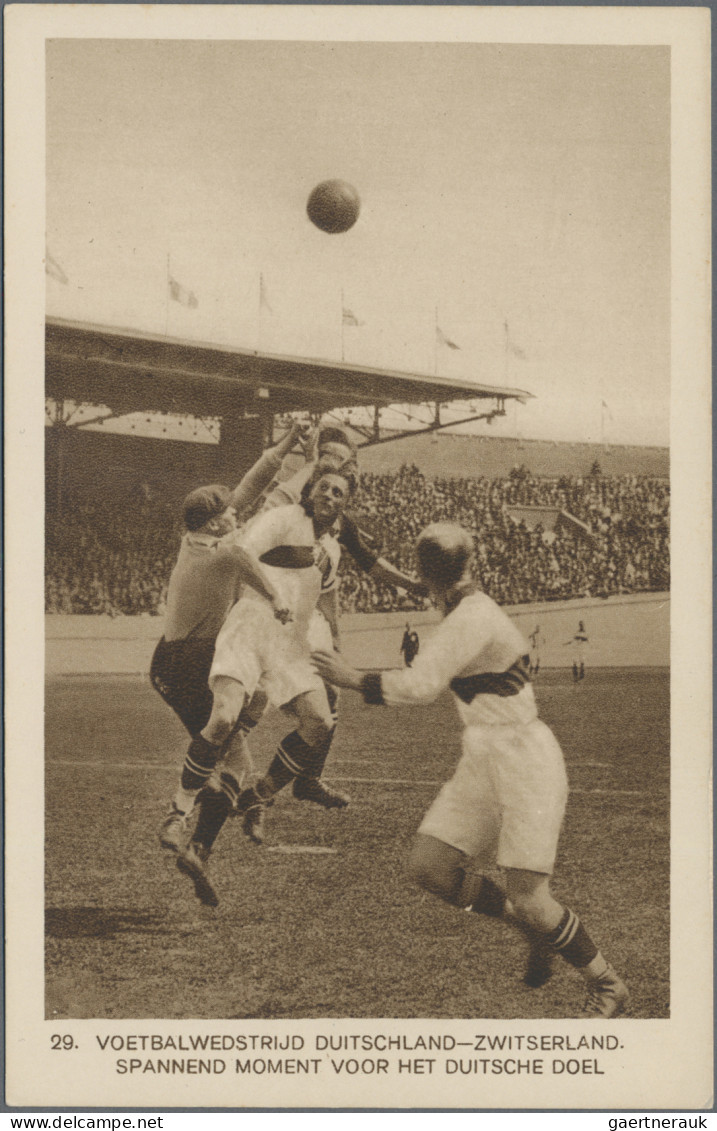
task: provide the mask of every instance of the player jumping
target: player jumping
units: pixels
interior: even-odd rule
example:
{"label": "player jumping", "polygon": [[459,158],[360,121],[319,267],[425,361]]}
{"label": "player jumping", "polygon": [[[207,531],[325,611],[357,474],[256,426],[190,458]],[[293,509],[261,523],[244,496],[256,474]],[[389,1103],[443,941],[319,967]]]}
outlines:
{"label": "player jumping", "polygon": [[[305,488],[301,504],[275,508],[255,518],[240,535],[241,546],[261,562],[279,596],[280,607],[291,609],[292,621],[280,625],[266,599],[249,589],[232,609],[217,638],[209,680],[214,699],[208,724],[191,740],[186,762],[213,770],[241,718],[241,713],[261,684],[273,705],[290,710],[298,724],[283,740],[265,776],[250,790],[242,791],[243,760],[241,752],[231,747],[223,762],[219,791],[204,791],[199,799],[199,814],[192,838],[178,858],[178,867],[192,878],[199,900],[214,907],[219,901],[205,867],[217,836],[242,794],[241,813],[261,808],[284,786],[302,775],[313,778],[322,762],[334,723],[324,685],[311,664],[308,634],[312,613],[318,605],[330,619],[341,550],[331,531],[356,488],[355,464],[336,468],[334,460],[320,460]],[[183,800],[184,812],[190,812],[198,793],[197,789]]]}
{"label": "player jumping", "polygon": [[[219,484],[201,487],[188,494],[184,504],[185,534],[169,581],[164,633],[153,654],[150,670],[151,684],[180,719],[193,738],[205,727],[211,714],[212,696],[208,682],[217,634],[245,584],[256,586],[270,599],[277,600],[266,573],[236,541],[237,521],[243,521],[274,479],[288,453],[303,436],[304,429],[297,422],[273,450],[266,451],[233,491]],[[183,842],[186,811],[196,792],[210,778],[213,767],[185,759],[178,791],[160,831],[160,844],[171,851],[178,851]],[[261,715],[261,702],[257,701],[241,720],[242,729],[249,729]],[[250,834],[254,814],[246,814],[246,831]]]}
{"label": "player jumping", "polygon": [[[348,513],[343,512],[338,518],[334,532],[341,549],[347,551],[361,570],[374,579],[422,596],[426,593],[425,585],[400,570],[379,554],[375,546]],[[297,799],[309,801],[328,809],[346,808],[350,800],[346,794],[326,784],[321,778],[338,723],[338,693],[333,686],[327,684],[326,689],[332,714],[332,725],[321,753],[317,752],[310,766],[306,766],[294,777],[293,794]],[[319,426],[314,444],[319,460],[331,459],[336,467],[345,463],[355,465],[357,450],[348,430],[330,421]],[[292,474],[286,475],[286,460],[281,472],[268,491],[262,509],[266,511],[275,507],[300,504],[302,495],[314,471],[315,463],[311,461]],[[315,609],[309,629],[309,640],[312,648],[340,650],[338,592],[337,585],[322,610]],[[254,813],[253,828],[255,833],[261,823],[261,813]]]}

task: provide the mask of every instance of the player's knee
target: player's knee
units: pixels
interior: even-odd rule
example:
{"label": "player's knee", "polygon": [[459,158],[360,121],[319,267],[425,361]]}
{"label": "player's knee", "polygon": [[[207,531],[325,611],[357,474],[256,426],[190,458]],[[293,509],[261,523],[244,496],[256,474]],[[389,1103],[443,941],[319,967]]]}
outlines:
{"label": "player's knee", "polygon": [[214,711],[211,716],[209,721],[202,732],[203,737],[209,742],[215,745],[219,745],[225,742],[230,736],[232,732],[234,724],[230,716],[220,711]]}
{"label": "player's knee", "polygon": [[244,704],[238,716],[238,724],[241,729],[247,732],[251,731],[261,720],[268,707],[268,697],[262,690],[257,690],[254,694],[249,702]]}
{"label": "player's knee", "polygon": [[412,881],[425,890],[449,902],[455,902],[462,885],[464,876],[463,854],[431,837],[419,836],[415,842],[408,860],[408,872]]}
{"label": "player's knee", "polygon": [[539,929],[547,929],[552,925],[550,911],[554,901],[546,891],[541,890],[532,892],[522,891],[510,893],[510,903],[516,918],[525,925]]}
{"label": "player's knee", "polygon": [[210,742],[217,744],[227,741],[235,728],[240,712],[240,704],[236,703],[232,697],[215,694],[211,716],[203,732],[204,737]]}
{"label": "player's knee", "polygon": [[333,726],[332,719],[318,716],[306,716],[302,718],[298,731],[301,737],[308,746],[313,747],[321,746],[328,742]]}
{"label": "player's knee", "polygon": [[242,683],[232,678],[224,677],[217,677],[212,686],[213,701],[210,719],[204,734],[210,741],[223,742],[227,741],[236,727],[246,700],[246,691]]}

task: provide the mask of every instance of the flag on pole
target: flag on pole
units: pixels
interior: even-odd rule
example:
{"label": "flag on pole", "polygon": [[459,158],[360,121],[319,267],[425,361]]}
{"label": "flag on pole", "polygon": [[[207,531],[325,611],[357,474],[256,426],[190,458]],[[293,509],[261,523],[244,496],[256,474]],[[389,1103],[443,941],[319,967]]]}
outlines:
{"label": "flag on pole", "polygon": [[45,265],[45,273],[63,285],[67,285],[69,281],[67,276],[58,262],[46,250]]}
{"label": "flag on pole", "polygon": [[611,420],[613,419],[611,410],[607,402],[602,398],[601,403],[602,409],[606,412]]}
{"label": "flag on pole", "polygon": [[507,352],[518,359],[525,360],[526,358],[525,352],[513,341],[507,319],[504,322],[505,340]]}
{"label": "flag on pole", "polygon": [[440,327],[436,323],[436,337],[439,344],[453,350],[460,350],[461,347],[445,335]]}
{"label": "flag on pole", "polygon": [[273,313],[273,310],[268,298],[267,290],[265,284],[263,273],[260,276],[260,290],[259,299],[260,309],[266,309],[269,313]]}
{"label": "flag on pole", "polygon": [[168,279],[169,294],[171,299],[188,308],[194,309],[198,307],[198,300],[194,292],[185,287],[169,274]]}
{"label": "flag on pole", "polygon": [[344,326],[355,327],[363,326],[365,323],[357,318],[351,310],[345,307],[342,307],[342,322]]}

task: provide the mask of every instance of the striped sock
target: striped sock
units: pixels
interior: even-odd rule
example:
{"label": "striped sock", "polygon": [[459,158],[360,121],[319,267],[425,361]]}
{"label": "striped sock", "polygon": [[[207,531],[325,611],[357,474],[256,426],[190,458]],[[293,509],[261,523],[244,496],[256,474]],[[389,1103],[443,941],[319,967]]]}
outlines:
{"label": "striped sock", "polygon": [[220,776],[220,788],[227,798],[232,808],[236,808],[237,801],[242,791],[240,785],[232,773],[223,770]]}
{"label": "striped sock", "polygon": [[315,747],[307,747],[300,759],[301,769],[297,776],[305,778],[320,779],[328,757],[335,733],[335,724],[323,742]]}
{"label": "striped sock", "polygon": [[191,740],[186,754],[181,776],[181,785],[184,790],[191,791],[196,791],[206,784],[216,765],[221,752],[221,745],[216,745],[209,742],[201,734],[196,736]]}
{"label": "striped sock", "polygon": [[281,764],[294,777],[302,775],[313,776],[311,770],[318,749],[311,746],[299,735],[298,731],[293,731],[284,738],[278,747],[275,763]]}
{"label": "striped sock", "polygon": [[583,926],[578,916],[570,909],[566,908],[558,926],[546,935],[546,941],[569,963],[579,969],[587,966],[598,956],[598,949]]}

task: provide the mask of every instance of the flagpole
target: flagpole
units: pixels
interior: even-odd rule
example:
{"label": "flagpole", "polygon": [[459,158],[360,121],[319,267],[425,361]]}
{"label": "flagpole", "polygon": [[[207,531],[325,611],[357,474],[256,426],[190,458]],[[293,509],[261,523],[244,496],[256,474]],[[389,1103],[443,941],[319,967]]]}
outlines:
{"label": "flagpole", "polygon": [[507,319],[504,318],[504,382],[507,386],[509,377],[509,335]]}
{"label": "flagpole", "polygon": [[167,337],[168,331],[169,312],[170,292],[170,282],[171,278],[170,261],[170,253],[168,250],[167,257],[167,274],[165,292],[165,327],[164,336]]}
{"label": "flagpole", "polygon": [[436,304],[434,312],[435,319],[434,328],[434,375],[437,376],[437,367],[438,345],[438,307]]}
{"label": "flagpole", "polygon": [[342,363],[345,359],[345,341],[344,318],[344,293],[343,288],[341,288],[340,295],[340,315],[341,337],[341,357]]}
{"label": "flagpole", "polygon": [[263,291],[264,289],[263,278],[263,274],[260,270],[259,277],[258,299],[257,322],[257,331],[256,352],[260,351],[261,345],[262,306]]}

